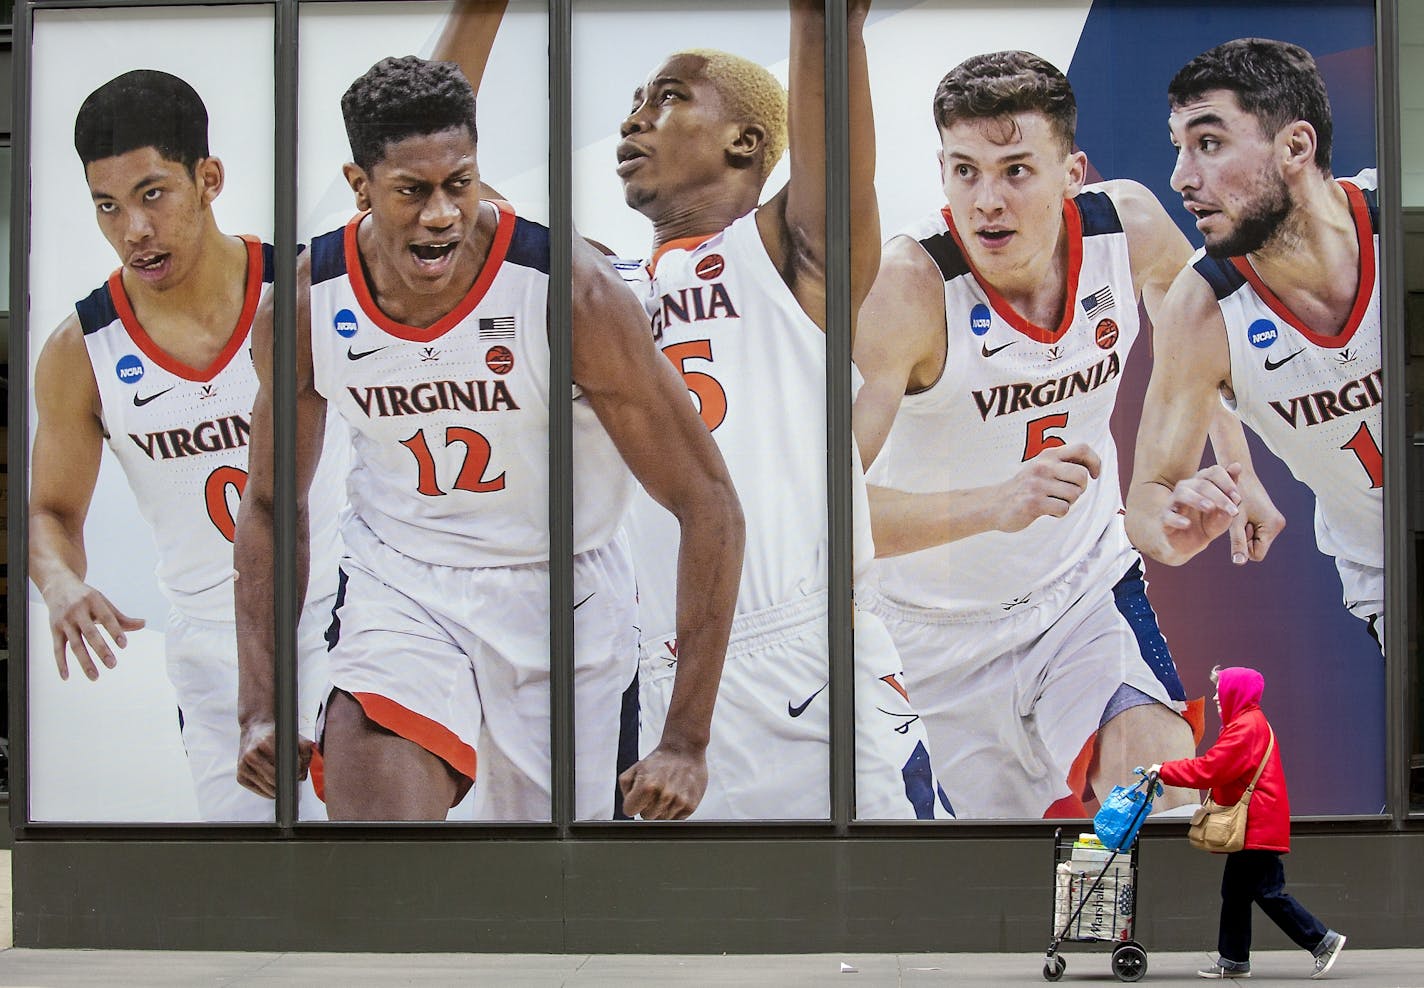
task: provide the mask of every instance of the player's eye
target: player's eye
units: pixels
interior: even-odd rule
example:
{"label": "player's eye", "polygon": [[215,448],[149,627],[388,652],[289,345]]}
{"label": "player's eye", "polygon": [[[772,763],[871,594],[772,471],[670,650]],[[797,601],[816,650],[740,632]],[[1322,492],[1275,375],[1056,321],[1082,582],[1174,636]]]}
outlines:
{"label": "player's eye", "polygon": [[1220,146],[1220,141],[1214,138],[1205,137],[1200,139],[1199,144],[1199,148],[1205,152],[1211,152],[1217,150]]}
{"label": "player's eye", "polygon": [[101,202],[96,204],[97,211],[102,214],[109,215],[116,213],[118,208],[116,203],[111,202]]}
{"label": "player's eye", "polygon": [[1007,172],[1008,176],[1012,178],[1019,178],[1029,175],[1029,169],[1024,164],[1013,164],[1008,167]]}
{"label": "player's eye", "polygon": [[142,197],[145,202],[151,202],[156,200],[161,197],[163,190],[160,188],[154,187],[149,189],[144,192]]}

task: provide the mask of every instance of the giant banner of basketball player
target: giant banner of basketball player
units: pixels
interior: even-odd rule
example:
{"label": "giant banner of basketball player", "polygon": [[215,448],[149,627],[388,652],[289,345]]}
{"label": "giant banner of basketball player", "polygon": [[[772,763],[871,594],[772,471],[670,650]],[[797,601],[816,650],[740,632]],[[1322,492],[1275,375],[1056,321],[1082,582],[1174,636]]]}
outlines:
{"label": "giant banner of basketball player", "polygon": [[318,673],[323,685],[312,774],[320,803],[302,819],[543,821],[551,815],[549,663],[549,235],[547,227],[547,10],[544,3],[462,0],[456,3],[309,4],[301,6],[299,236],[311,246],[298,266],[298,494],[307,513],[312,578],[323,572],[332,580],[317,638],[298,652],[304,676]]}
{"label": "giant banner of basketball player", "polygon": [[29,513],[29,818],[40,822],[272,822],[274,802],[239,785],[236,775],[238,686],[233,604],[233,543],[239,496],[246,485],[258,367],[268,361],[254,346],[253,322],[272,279],[272,11],[253,7],[35,11],[32,56],[29,340],[32,406]]}
{"label": "giant banner of basketball player", "polygon": [[[739,6],[734,15],[693,4],[591,2],[576,3],[573,24],[574,215],[579,232],[600,246],[631,290],[612,312],[574,311],[574,380],[599,421],[577,437],[576,524],[585,552],[575,562],[579,608],[621,602],[618,617],[575,614],[580,654],[599,655],[609,620],[635,628],[618,653],[638,655],[603,686],[588,671],[576,694],[579,744],[611,742],[609,700],[623,691],[617,793],[599,777],[580,818],[604,816],[611,795],[616,816],[650,820],[822,820],[829,817],[829,650],[827,617],[826,354],[828,253],[826,202],[825,15],[821,2],[791,0]],[[888,819],[931,817],[937,810],[925,730],[908,706],[893,646],[878,619],[862,614],[856,620],[856,699],[863,728],[856,746],[856,790],[861,816]],[[870,146],[854,148],[854,297],[866,295],[878,253]],[[851,56],[856,106],[866,112],[864,3],[851,4]],[[631,499],[608,491],[627,467],[639,481]],[[626,540],[606,541],[616,513],[625,513]],[[587,250],[589,276],[607,281],[606,263]],[[606,590],[591,581],[596,572],[616,573],[623,582]],[[642,410],[641,425],[620,413],[619,405]],[[625,462],[603,453],[607,433]],[[856,514],[868,545],[868,514]],[[623,367],[604,368],[610,349]],[[590,781],[580,763],[579,791]]]}
{"label": "giant banner of basketball player", "polygon": [[[981,12],[948,2],[878,4],[866,31],[875,120],[852,137],[879,150],[879,211],[885,239],[876,282],[860,311],[854,357],[864,380],[852,417],[869,489],[876,562],[860,605],[883,621],[901,657],[909,699],[928,731],[933,767],[958,819],[1083,817],[1136,767],[1193,755],[1220,727],[1209,674],[1215,665],[1259,668],[1298,814],[1377,814],[1385,806],[1381,332],[1374,127],[1374,5],[1367,3],[1154,4],[1141,0],[1082,0]],[[1188,812],[1198,793],[1169,788],[1156,804],[1159,815]]]}

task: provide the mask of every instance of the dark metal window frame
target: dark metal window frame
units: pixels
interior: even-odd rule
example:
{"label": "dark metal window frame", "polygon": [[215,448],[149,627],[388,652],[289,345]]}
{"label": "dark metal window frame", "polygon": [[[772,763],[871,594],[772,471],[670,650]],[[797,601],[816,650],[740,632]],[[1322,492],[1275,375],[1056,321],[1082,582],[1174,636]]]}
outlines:
{"label": "dark metal window frame", "polygon": [[[831,818],[823,823],[758,822],[651,826],[637,822],[581,822],[573,820],[573,701],[572,484],[552,484],[550,490],[552,821],[532,824],[435,823],[370,825],[295,820],[296,673],[294,529],[294,286],[290,278],[275,283],[279,327],[274,342],[277,477],[276,576],[279,792],[273,824],[137,824],[32,822],[28,805],[28,590],[26,497],[11,496],[9,563],[13,576],[9,605],[12,652],[9,674],[11,722],[11,824],[19,840],[367,839],[436,841],[503,838],[680,840],[833,837],[1017,836],[1042,833],[1045,824],[1033,822],[868,824],[854,821],[851,596],[850,300],[847,286],[829,299],[827,350],[831,712]],[[1396,654],[1388,670],[1386,750],[1389,809],[1382,816],[1322,818],[1322,830],[1364,832],[1409,829],[1424,816],[1408,812],[1412,639],[1412,548],[1408,538],[1403,308],[1400,185],[1398,170],[1382,166],[1379,183],[1386,220],[1382,236],[1383,323],[1399,330],[1384,334],[1386,613]],[[296,260],[297,68],[300,13],[304,6],[332,0],[225,0],[213,5],[186,0],[21,0],[13,27],[15,69],[11,263],[11,363],[28,368],[28,290],[31,58],[34,13],[45,10],[257,5],[274,11],[275,240],[278,270],[292,271]],[[550,311],[554,326],[569,326],[572,216],[571,60],[573,0],[549,0],[549,188],[552,237]],[[849,217],[845,209],[849,143],[845,5],[830,0],[827,11],[828,237],[845,248],[828,256],[828,284],[849,285]],[[1397,0],[1376,0],[1377,149],[1379,162],[1400,161]],[[551,388],[550,477],[569,478],[572,472],[571,398],[567,389]],[[10,473],[14,491],[28,490],[28,388],[13,387],[10,396]],[[569,333],[551,333],[551,381],[571,376]]]}

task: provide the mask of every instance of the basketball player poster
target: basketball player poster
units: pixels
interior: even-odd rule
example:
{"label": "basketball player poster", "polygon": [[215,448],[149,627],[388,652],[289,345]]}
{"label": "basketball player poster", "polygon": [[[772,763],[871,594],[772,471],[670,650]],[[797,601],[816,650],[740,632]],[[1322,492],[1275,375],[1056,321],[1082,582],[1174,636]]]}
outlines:
{"label": "basketball player poster", "polygon": [[[856,437],[868,457],[879,586],[869,609],[885,617],[904,657],[908,690],[928,721],[938,775],[960,818],[1075,816],[1091,811],[1103,786],[1126,782],[1133,766],[1181,756],[1184,734],[1163,711],[1183,710],[1209,740],[1219,728],[1208,675],[1213,666],[1250,665],[1264,672],[1273,722],[1285,738],[1296,814],[1377,814],[1385,806],[1385,665],[1382,656],[1382,530],[1376,434],[1381,398],[1374,258],[1374,9],[1366,3],[1167,6],[1123,0],[1099,0],[971,14],[954,3],[878,4],[866,31],[875,113],[879,200],[886,249],[880,273],[921,307],[907,312],[873,297],[862,310],[856,357],[868,381],[856,408]],[[1241,512],[1269,538],[1247,543],[1237,564],[1228,532],[1176,565],[1163,565],[1161,496],[1144,518],[1130,487],[1160,481],[1168,439],[1144,394],[1161,346],[1149,325],[1174,277],[1131,255],[1134,243],[1181,260],[1221,239],[1224,171],[1202,166],[1222,138],[1202,121],[1231,73],[1262,62],[1309,75],[1308,61],[1278,40],[1312,55],[1327,94],[1334,142],[1312,109],[1311,150],[1333,142],[1329,155],[1298,173],[1345,218],[1346,250],[1359,258],[1335,317],[1305,327],[1283,295],[1261,303],[1271,244],[1249,264],[1206,258],[1197,270],[1222,272],[1199,311],[1241,324],[1221,380],[1234,379],[1250,462],[1271,506],[1248,489]],[[988,94],[1010,77],[1033,78],[1055,108],[1066,90],[1076,98],[1076,130],[1054,130],[1044,103],[1021,130],[965,110],[973,92]],[[1050,154],[1053,180],[1076,204],[1029,215],[1030,181],[1046,181],[1041,163],[1012,153]],[[1317,358],[1332,365],[1334,382],[1267,390],[1290,373],[1283,365]],[[887,358],[874,327],[889,317],[903,342],[917,317],[930,326],[920,350],[908,343]],[[1068,485],[1053,508],[1022,508],[1046,464]],[[1000,260],[1013,254],[1020,273],[1042,263],[1041,281],[1078,288],[1037,299]],[[944,504],[947,490],[971,498],[976,480],[999,495],[987,514]],[[1125,230],[1122,276],[1093,268],[1094,251]],[[1251,193],[1296,223],[1306,196],[1293,185],[1284,201],[1270,188]],[[1110,563],[1102,562],[1119,491],[1095,496],[1094,485],[1116,485],[1126,500],[1127,533],[1114,532]],[[908,532],[903,523],[932,495],[947,514]],[[1344,428],[1308,452],[1276,433],[1317,433]],[[1087,643],[1076,637],[1092,624],[1092,592],[1107,620]],[[1184,74],[1180,98],[1169,106],[1168,84],[1192,60],[1211,52]],[[1085,432],[1079,425],[1110,410],[1111,434]],[[1145,595],[1125,533],[1145,555]],[[1148,451],[1150,476],[1134,478],[1135,452]],[[1174,482],[1199,468],[1195,448]],[[1263,45],[1220,46],[1241,38],[1272,39]],[[1260,250],[1247,241],[1226,254]]]}
{"label": "basketball player poster", "polygon": [[[263,245],[273,236],[272,14],[263,7],[36,10],[33,30],[28,342],[31,378],[29,662],[29,818],[49,822],[271,821],[271,801],[248,802],[214,766],[234,763],[225,738],[235,742],[235,645],[231,629],[231,536],[242,483],[251,405],[236,397],[250,368],[246,331],[263,281]],[[181,294],[221,271],[236,272],[222,303],[184,323],[162,304],[166,289]],[[164,660],[169,651],[213,653],[212,661]]]}

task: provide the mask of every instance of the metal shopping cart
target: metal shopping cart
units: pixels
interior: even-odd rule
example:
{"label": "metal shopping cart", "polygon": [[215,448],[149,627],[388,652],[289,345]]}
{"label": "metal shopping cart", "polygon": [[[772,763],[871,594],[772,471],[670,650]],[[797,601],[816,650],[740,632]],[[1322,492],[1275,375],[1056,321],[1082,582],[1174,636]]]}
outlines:
{"label": "metal shopping cart", "polygon": [[1054,832],[1054,938],[1047,951],[1042,972],[1048,982],[1060,981],[1068,965],[1060,952],[1065,944],[1111,944],[1111,970],[1121,982],[1137,982],[1147,971],[1147,953],[1135,937],[1139,850],[1137,831],[1151,809],[1153,798],[1159,787],[1156,775],[1144,773],[1141,781],[1123,792],[1133,795],[1132,816],[1127,822],[1119,847],[1107,847],[1091,834],[1064,837],[1061,826]]}

